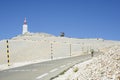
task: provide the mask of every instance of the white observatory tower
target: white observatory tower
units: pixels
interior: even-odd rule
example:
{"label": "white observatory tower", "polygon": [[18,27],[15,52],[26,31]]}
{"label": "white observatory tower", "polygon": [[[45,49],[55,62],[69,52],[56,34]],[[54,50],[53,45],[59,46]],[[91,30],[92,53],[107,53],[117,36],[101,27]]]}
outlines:
{"label": "white observatory tower", "polygon": [[25,17],[24,21],[22,34],[24,34],[28,32],[28,27],[27,22]]}

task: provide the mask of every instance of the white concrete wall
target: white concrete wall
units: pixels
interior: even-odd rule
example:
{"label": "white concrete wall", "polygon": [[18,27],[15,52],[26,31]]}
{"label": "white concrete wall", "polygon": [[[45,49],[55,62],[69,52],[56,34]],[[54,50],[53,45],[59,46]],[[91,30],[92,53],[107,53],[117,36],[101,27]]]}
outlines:
{"label": "white concrete wall", "polygon": [[[53,44],[52,47],[53,58],[57,58],[66,57],[70,56],[70,43],[71,45],[71,55],[74,56],[83,55],[81,54],[89,53],[90,49],[93,49],[97,51],[103,49],[103,48],[118,44],[120,44],[120,42],[110,41],[106,41],[94,39],[76,39],[68,38],[52,37],[38,37],[33,36],[29,37],[25,36],[26,37],[16,38],[16,40],[9,40],[10,59],[10,63],[24,62],[28,61],[41,60],[51,59],[51,43]],[[6,45],[6,41],[4,40],[2,41],[0,41],[0,65],[3,64],[7,64],[7,60]]]}

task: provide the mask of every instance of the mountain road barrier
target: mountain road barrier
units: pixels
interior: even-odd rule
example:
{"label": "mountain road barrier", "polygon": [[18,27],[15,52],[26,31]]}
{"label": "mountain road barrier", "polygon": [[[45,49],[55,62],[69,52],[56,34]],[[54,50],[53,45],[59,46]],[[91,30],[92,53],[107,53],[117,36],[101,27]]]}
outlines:
{"label": "mountain road barrier", "polygon": [[9,67],[10,65],[10,58],[9,47],[9,41],[8,40],[6,41],[7,47],[7,63]]}

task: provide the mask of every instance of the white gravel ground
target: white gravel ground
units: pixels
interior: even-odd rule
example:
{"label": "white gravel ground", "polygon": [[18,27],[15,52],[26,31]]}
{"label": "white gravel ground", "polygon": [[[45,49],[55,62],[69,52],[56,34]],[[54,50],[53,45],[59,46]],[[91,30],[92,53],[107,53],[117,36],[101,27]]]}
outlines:
{"label": "white gravel ground", "polygon": [[107,48],[107,52],[106,50],[102,52],[104,52],[105,53],[101,55],[85,62],[78,64],[71,68],[66,72],[62,75],[58,75],[60,76],[54,79],[55,80],[120,80],[120,45],[118,46],[114,46]]}

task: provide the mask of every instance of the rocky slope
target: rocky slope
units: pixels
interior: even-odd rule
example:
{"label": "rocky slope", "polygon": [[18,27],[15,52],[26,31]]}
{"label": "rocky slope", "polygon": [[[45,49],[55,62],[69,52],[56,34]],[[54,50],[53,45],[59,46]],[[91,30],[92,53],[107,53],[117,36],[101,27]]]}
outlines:
{"label": "rocky slope", "polygon": [[107,48],[103,50],[103,54],[88,61],[78,64],[71,68],[66,72],[65,73],[64,75],[58,75],[60,76],[53,80],[120,80],[120,45],[116,46],[114,46]]}

